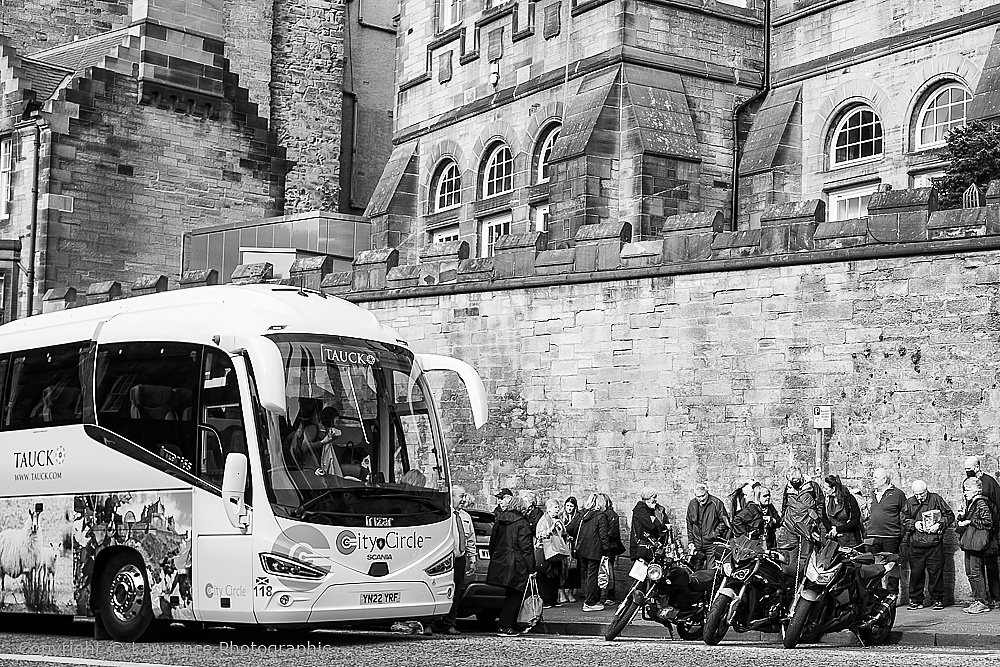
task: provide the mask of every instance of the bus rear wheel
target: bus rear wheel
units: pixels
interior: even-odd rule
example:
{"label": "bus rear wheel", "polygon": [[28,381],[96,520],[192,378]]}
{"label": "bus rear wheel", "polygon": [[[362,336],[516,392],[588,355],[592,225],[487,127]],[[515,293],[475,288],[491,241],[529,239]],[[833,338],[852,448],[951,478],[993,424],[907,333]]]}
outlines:
{"label": "bus rear wheel", "polygon": [[148,580],[142,559],[136,552],[122,552],[112,556],[103,569],[98,584],[97,599],[100,617],[107,632],[114,640],[124,642],[136,642],[148,636],[153,625],[153,617]]}

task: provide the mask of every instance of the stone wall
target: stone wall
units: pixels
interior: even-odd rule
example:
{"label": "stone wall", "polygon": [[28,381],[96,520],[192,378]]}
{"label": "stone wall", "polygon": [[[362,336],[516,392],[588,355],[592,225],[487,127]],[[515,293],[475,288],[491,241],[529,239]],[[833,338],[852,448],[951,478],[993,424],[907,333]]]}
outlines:
{"label": "stone wall", "polygon": [[85,38],[128,25],[132,0],[4,0],[0,5],[0,24],[4,35],[12,46],[22,53],[27,53],[56,46],[77,39]]}

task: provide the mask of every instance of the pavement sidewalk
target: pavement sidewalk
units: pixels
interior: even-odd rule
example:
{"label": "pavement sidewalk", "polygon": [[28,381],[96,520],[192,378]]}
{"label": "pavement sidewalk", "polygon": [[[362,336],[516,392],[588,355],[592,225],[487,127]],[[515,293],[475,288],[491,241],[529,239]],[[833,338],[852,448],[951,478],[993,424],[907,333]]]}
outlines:
{"label": "pavement sidewalk", "polygon": [[[937,612],[930,609],[908,610],[904,607],[898,607],[891,644],[914,646],[942,646],[976,648],[1000,648],[1000,609],[977,615],[963,613],[964,605],[956,605]],[[581,602],[544,609],[543,620],[533,633],[546,634],[603,636],[605,626],[610,622],[616,607],[607,607],[601,612],[583,612]],[[662,625],[644,620],[637,616],[622,634],[622,638],[671,638],[670,631]],[[780,635],[755,632],[740,634],[730,631],[723,643],[766,643],[780,644]],[[824,636],[822,644],[844,646],[857,645],[858,641],[849,631]]]}

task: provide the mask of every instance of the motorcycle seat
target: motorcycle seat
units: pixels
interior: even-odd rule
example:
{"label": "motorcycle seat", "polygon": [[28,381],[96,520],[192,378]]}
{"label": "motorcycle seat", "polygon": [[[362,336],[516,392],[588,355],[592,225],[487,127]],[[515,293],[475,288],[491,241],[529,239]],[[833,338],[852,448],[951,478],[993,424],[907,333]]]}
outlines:
{"label": "motorcycle seat", "polygon": [[861,574],[864,580],[868,581],[879,578],[885,575],[885,568],[881,565],[875,564],[861,565]]}
{"label": "motorcycle seat", "polygon": [[694,572],[691,576],[689,586],[692,591],[703,591],[712,590],[715,578],[715,570],[701,570]]}

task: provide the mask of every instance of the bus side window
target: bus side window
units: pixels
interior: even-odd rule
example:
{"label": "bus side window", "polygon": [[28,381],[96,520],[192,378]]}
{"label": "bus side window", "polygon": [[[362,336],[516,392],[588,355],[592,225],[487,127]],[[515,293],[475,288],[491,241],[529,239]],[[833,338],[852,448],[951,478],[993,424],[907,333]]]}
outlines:
{"label": "bus side window", "polygon": [[[202,372],[202,387],[199,414],[199,447],[200,477],[221,488],[226,456],[234,452],[249,455],[236,371],[227,353],[206,347]],[[249,503],[251,499],[250,478],[248,474],[245,500]]]}
{"label": "bus side window", "polygon": [[100,346],[97,357],[95,402],[98,424],[156,454],[168,462],[188,472],[196,473],[196,435],[191,400],[197,388],[201,354],[200,346],[180,343],[130,342]]}
{"label": "bus side window", "polygon": [[81,364],[89,347],[89,342],[85,342],[36,349],[13,354],[12,373],[9,398],[5,404],[3,429],[8,430],[82,423],[83,394],[81,388]]}

